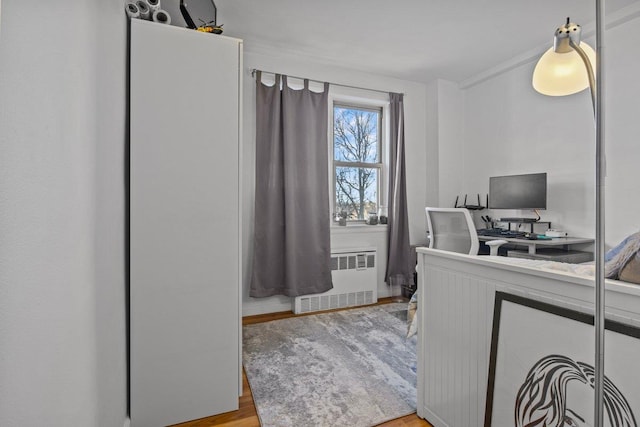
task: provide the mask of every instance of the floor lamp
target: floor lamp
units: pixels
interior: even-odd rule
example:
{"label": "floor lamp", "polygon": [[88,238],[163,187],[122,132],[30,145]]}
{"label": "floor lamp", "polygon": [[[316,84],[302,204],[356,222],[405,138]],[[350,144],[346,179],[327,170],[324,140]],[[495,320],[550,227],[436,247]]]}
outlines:
{"label": "floor lamp", "polygon": [[[543,94],[553,96],[566,96],[590,88],[595,121],[596,141],[596,173],[595,202],[596,206],[595,289],[595,335],[594,426],[604,426],[604,326],[605,322],[604,251],[604,184],[605,168],[604,141],[604,120],[602,107],[603,79],[602,65],[603,59],[602,39],[604,27],[603,23],[604,9],[603,1],[596,0],[596,45],[597,53],[585,43],[580,41],[581,27],[567,19],[566,23],[555,31],[554,44],[540,59],[535,68],[532,81],[534,89]],[[595,73],[591,64],[595,64]]]}

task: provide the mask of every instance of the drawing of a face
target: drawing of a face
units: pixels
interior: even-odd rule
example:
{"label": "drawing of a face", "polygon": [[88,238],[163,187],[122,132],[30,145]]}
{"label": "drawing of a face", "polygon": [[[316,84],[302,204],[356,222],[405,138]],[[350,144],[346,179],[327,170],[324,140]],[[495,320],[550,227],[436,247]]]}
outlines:
{"label": "drawing of a face", "polygon": [[585,422],[593,416],[594,390],[587,384],[577,381],[571,381],[567,384],[566,395],[566,404],[563,427],[592,427],[591,423]]}
{"label": "drawing of a face", "polygon": [[[531,368],[517,394],[514,414],[516,427],[563,427],[592,426],[594,370],[591,366],[582,362],[577,362],[568,357],[560,355],[549,355],[541,359]],[[625,397],[609,379],[604,377],[604,396],[608,425],[614,427],[638,427],[633,413]]]}
{"label": "drawing of a face", "polygon": [[569,409],[567,409],[566,414],[564,418],[564,423],[563,425],[567,427],[576,427],[591,426],[585,422],[584,423],[584,419]]}

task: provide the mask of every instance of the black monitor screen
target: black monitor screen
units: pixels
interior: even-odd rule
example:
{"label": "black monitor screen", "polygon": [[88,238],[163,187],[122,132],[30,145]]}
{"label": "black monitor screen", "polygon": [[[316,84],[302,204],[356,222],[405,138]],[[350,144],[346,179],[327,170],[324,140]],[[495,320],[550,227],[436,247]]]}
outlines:
{"label": "black monitor screen", "polygon": [[489,208],[494,209],[546,209],[547,189],[547,173],[538,173],[532,174],[492,177],[490,179],[489,204]]}

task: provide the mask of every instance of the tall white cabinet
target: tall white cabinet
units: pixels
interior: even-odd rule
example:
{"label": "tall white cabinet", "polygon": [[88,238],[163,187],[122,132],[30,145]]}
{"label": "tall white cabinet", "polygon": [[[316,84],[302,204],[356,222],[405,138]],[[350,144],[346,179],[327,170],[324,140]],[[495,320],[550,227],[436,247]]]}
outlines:
{"label": "tall white cabinet", "polygon": [[133,19],[130,36],[130,411],[132,427],[163,426],[237,409],[241,392],[240,335],[240,163],[239,152],[242,42],[236,39]]}

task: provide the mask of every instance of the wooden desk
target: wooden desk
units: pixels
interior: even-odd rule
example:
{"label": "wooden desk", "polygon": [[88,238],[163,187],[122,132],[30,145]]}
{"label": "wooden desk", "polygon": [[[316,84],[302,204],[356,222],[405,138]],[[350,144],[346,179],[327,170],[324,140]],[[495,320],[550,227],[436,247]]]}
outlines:
{"label": "wooden desk", "polygon": [[592,244],[596,241],[590,238],[570,237],[562,237],[547,239],[530,240],[525,238],[502,237],[496,236],[478,236],[480,241],[503,240],[516,245],[523,246],[527,246],[529,254],[536,254],[536,248],[541,247],[561,247],[568,250],[571,245],[584,244]]}

